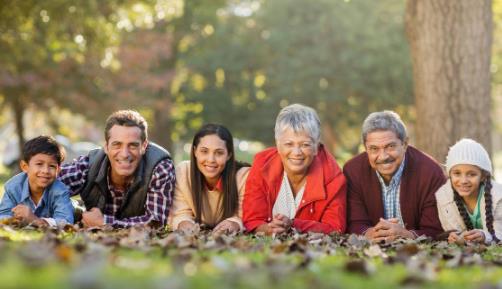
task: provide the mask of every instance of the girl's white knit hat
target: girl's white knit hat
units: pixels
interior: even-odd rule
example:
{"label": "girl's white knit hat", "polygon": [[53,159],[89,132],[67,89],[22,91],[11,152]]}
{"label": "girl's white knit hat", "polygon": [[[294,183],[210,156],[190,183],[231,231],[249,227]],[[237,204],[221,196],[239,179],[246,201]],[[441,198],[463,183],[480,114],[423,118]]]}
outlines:
{"label": "girl's white knit hat", "polygon": [[453,166],[460,164],[465,164],[474,165],[488,172],[492,175],[492,166],[490,158],[487,152],[481,144],[471,139],[466,138],[462,139],[452,146],[450,148],[447,156],[446,163],[447,172],[450,172]]}

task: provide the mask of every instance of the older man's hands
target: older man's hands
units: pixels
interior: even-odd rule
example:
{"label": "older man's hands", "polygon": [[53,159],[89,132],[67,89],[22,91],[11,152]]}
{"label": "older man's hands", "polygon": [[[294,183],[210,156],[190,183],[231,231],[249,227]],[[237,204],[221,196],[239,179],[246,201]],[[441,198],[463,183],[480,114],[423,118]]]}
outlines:
{"label": "older man's hands", "polygon": [[375,242],[386,241],[392,241],[399,237],[413,239],[417,236],[410,231],[406,230],[404,226],[399,223],[398,219],[394,218],[386,220],[387,219],[380,218],[380,220],[375,226],[371,228],[366,231],[365,236],[369,239]]}

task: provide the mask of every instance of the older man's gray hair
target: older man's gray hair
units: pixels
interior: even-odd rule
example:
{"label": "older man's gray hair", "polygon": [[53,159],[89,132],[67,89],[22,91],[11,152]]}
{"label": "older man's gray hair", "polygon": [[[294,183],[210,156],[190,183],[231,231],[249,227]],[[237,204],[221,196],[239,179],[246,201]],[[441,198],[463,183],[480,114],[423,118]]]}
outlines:
{"label": "older man's gray hair", "polygon": [[278,115],[276,120],[275,127],[275,139],[278,140],[280,136],[285,130],[289,129],[293,129],[294,132],[306,132],[311,137],[316,147],[320,142],[320,121],[318,116],[315,110],[307,106],[299,104],[293,104],[283,108]]}
{"label": "older man's gray hair", "polygon": [[393,111],[386,110],[379,112],[374,112],[368,115],[363,124],[362,129],[362,140],[365,145],[366,139],[368,134],[375,131],[390,131],[394,132],[399,139],[404,142],[407,138],[407,133],[406,128],[403,122],[398,114]]}

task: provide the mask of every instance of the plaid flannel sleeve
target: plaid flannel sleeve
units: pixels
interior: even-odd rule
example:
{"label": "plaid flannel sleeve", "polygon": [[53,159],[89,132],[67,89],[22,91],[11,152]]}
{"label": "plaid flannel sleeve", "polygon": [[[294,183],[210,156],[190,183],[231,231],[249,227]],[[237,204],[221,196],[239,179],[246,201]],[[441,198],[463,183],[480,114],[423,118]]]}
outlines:
{"label": "plaid flannel sleeve", "polygon": [[110,224],[116,227],[128,227],[140,224],[146,224],[151,222],[155,222],[164,226],[167,224],[167,220],[172,202],[173,193],[175,185],[175,172],[173,163],[171,159],[166,159],[158,163],[154,169],[148,189],[144,215],[121,219],[118,219],[113,216],[104,214],[104,218],[105,224]]}
{"label": "plaid flannel sleeve", "polygon": [[57,178],[61,181],[69,188],[71,196],[79,194],[84,187],[87,177],[89,169],[89,156],[81,156],[70,163],[62,165],[61,170]]}

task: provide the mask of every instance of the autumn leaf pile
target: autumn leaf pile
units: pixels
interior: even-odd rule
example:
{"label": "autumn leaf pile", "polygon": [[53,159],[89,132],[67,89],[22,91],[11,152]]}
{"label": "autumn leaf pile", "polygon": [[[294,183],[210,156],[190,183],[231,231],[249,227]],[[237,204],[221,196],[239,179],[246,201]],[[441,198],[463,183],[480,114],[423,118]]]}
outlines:
{"label": "autumn leaf pile", "polygon": [[[481,270],[476,276],[471,283],[461,283],[469,288],[502,288],[502,251],[499,247],[469,244],[463,246],[433,241],[422,237],[415,240],[397,240],[391,243],[372,243],[362,236],[312,233],[302,234],[295,231],[275,236],[236,235],[214,234],[206,230],[196,230],[188,232],[173,232],[144,226],[118,230],[110,227],[83,229],[75,225],[56,229],[17,228],[15,224],[4,224],[0,225],[0,269],[0,281],[5,275],[11,278],[24,278],[23,282],[3,283],[10,288],[119,288],[279,288],[306,287],[325,288],[372,285],[376,288],[398,288],[402,286],[422,286],[439,287],[464,280],[453,275],[460,274],[464,275]],[[41,284],[29,281],[33,272],[40,275],[49,275]],[[15,269],[10,273],[4,270],[10,266]],[[51,278],[50,274],[60,274]]]}

